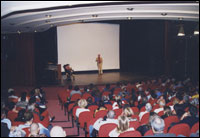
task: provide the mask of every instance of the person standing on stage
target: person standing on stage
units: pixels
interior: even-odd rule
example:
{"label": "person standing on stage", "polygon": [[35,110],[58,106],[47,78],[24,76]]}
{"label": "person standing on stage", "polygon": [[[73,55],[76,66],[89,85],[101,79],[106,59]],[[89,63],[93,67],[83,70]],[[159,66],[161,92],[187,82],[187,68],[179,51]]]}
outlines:
{"label": "person standing on stage", "polygon": [[103,73],[102,67],[103,61],[102,57],[101,57],[99,53],[98,56],[96,59],[98,69],[99,73],[99,75],[102,75]]}

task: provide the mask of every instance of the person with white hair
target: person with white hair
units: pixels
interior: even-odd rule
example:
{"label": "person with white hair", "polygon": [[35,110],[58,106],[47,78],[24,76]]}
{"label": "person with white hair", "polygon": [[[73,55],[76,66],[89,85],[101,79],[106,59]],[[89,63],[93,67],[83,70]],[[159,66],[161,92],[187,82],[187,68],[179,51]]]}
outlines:
{"label": "person with white hair", "polygon": [[145,109],[147,109],[143,112],[140,112],[139,117],[140,121],[141,120],[143,116],[147,113],[149,113],[152,109],[152,107],[150,103],[148,103],[145,105]]}
{"label": "person with white hair", "polygon": [[107,116],[103,118],[100,118],[94,123],[93,128],[98,131],[99,131],[100,127],[105,124],[111,123],[116,124],[118,124],[118,120],[116,119],[115,118],[115,112],[112,110],[110,110],[107,114]]}
{"label": "person with white hair", "polygon": [[160,107],[160,108],[154,110],[154,112],[158,114],[159,112],[164,111],[164,107],[166,103],[164,99],[159,99],[158,103]]}
{"label": "person with white hair", "polygon": [[51,130],[50,132],[50,136],[53,137],[66,137],[67,136],[65,131],[64,131],[62,127],[58,126],[54,126]]}
{"label": "person with white hair", "polygon": [[154,134],[155,135],[149,136],[146,137],[176,137],[176,135],[175,134],[171,134],[167,133],[167,134],[164,133],[165,123],[163,119],[158,116],[156,116],[151,120],[150,124],[151,122],[151,127]]}

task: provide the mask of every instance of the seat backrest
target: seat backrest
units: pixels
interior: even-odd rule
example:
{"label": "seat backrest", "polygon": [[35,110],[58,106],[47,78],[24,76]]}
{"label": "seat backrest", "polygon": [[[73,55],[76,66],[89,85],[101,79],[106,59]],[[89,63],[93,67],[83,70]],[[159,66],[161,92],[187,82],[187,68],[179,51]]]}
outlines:
{"label": "seat backrest", "polygon": [[76,100],[81,99],[81,95],[79,94],[76,94],[72,95],[70,102],[71,101],[78,101]]}
{"label": "seat backrest", "polygon": [[102,96],[109,96],[110,94],[110,92],[106,91],[104,92],[103,92]]}
{"label": "seat backrest", "polygon": [[[92,119],[93,119],[93,113],[89,111],[84,112],[80,113],[79,118],[80,127],[83,128],[84,128],[84,123],[88,124],[87,123]],[[86,125],[86,127],[87,127],[87,126]]]}
{"label": "seat backrest", "polygon": [[197,131],[198,129],[199,131],[199,122],[196,123],[192,126],[190,134],[191,133],[196,133]]}
{"label": "seat backrest", "polygon": [[129,132],[125,132],[119,135],[119,137],[142,137],[141,133],[138,131],[127,131]]}
{"label": "seat backrest", "polygon": [[165,124],[164,133],[167,133],[168,128],[170,127],[171,123],[178,123],[179,121],[178,117],[176,116],[170,116],[164,119]]}
{"label": "seat backrest", "polygon": [[132,107],[132,109],[134,113],[138,113],[139,111],[140,110],[136,107]]}
{"label": "seat backrest", "polygon": [[88,107],[89,110],[93,112],[99,107],[96,105],[92,105]]}
{"label": "seat backrest", "polygon": [[109,137],[109,133],[118,126],[115,124],[108,123],[110,124],[105,124],[100,127],[99,132],[99,137]]}
{"label": "seat backrest", "polygon": [[140,126],[140,122],[136,121],[130,121],[130,128],[134,128],[135,130]]}
{"label": "seat backrest", "polygon": [[116,109],[115,111],[114,109],[115,112],[116,117],[115,115],[116,120],[122,113],[124,111],[121,109]]}
{"label": "seat backrest", "polygon": [[141,121],[140,120],[141,125],[148,124],[149,123],[149,119],[150,113],[147,113],[143,115]]}
{"label": "seat backrest", "polygon": [[108,110],[112,110],[112,105],[110,104],[106,104],[104,105]]}
{"label": "seat backrest", "polygon": [[153,131],[152,130],[152,129],[149,130],[143,135],[146,136],[154,135]]}
{"label": "seat backrest", "polygon": [[160,116],[164,115],[164,111],[161,111],[158,113],[158,116],[162,117]]}
{"label": "seat backrest", "polygon": [[95,115],[95,118],[102,118],[107,115],[107,112],[109,111],[104,110],[100,110],[102,111],[98,111]]}
{"label": "seat backrest", "polygon": [[183,124],[178,124],[174,126],[171,128],[170,129],[168,133],[172,133],[176,135],[176,136],[181,135],[185,135],[183,136],[189,137],[190,135],[190,126],[188,124],[182,123]]}
{"label": "seat backrest", "polygon": [[145,112],[146,110],[145,106],[143,106],[140,110],[140,112]]}

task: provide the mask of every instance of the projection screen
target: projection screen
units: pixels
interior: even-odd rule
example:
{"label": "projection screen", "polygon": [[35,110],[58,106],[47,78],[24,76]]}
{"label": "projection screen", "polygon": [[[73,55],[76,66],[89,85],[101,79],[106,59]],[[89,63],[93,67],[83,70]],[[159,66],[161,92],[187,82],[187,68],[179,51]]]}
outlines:
{"label": "projection screen", "polygon": [[[92,71],[97,70],[97,65],[95,60],[98,54],[101,54],[103,59],[103,70],[118,69],[120,68],[119,57],[119,25],[117,24],[94,23],[93,23],[84,23],[80,24],[75,24],[57,27],[57,33],[58,55],[58,64],[61,64],[62,67],[65,64],[70,64],[71,67],[76,71]],[[64,71],[63,67],[61,71]]]}

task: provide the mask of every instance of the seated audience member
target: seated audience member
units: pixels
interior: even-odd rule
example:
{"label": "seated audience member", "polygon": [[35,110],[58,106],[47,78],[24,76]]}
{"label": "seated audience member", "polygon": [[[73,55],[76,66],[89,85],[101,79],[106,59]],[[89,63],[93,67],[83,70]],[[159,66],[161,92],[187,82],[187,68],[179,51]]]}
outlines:
{"label": "seated audience member", "polygon": [[161,116],[162,119],[164,119],[170,116],[172,116],[172,112],[170,107],[169,106],[165,106],[164,109],[164,115]]}
{"label": "seated audience member", "polygon": [[103,95],[105,96],[102,96],[103,105],[104,104],[111,104],[109,105],[113,104],[108,100],[110,100],[109,96]]}
{"label": "seated audience member", "polygon": [[45,91],[43,91],[40,87],[36,87],[34,90],[34,94],[36,99],[36,103],[39,105],[42,104],[46,104],[47,103],[46,99],[46,95]]}
{"label": "seated audience member", "polygon": [[158,113],[164,110],[165,102],[165,100],[163,99],[159,99],[158,103],[160,108],[154,110],[155,113]]}
{"label": "seated audience member", "polygon": [[22,109],[26,109],[28,104],[29,99],[28,101],[27,97],[27,93],[25,92],[24,91],[21,95],[21,97],[20,97],[18,102],[17,102],[16,106],[22,108]]}
{"label": "seated audience member", "polygon": [[79,86],[76,85],[74,88],[75,89],[71,91],[70,96],[71,98],[74,94],[78,94],[82,95],[81,90],[80,92]]}
{"label": "seated audience member", "polygon": [[[14,89],[10,88],[8,90],[8,99],[11,99],[13,100],[11,101],[16,103],[17,102],[19,97],[15,95],[15,93]],[[9,100],[9,101],[10,101],[11,100]]]}
{"label": "seated audience member", "polygon": [[149,120],[148,124],[142,125],[137,128],[137,132],[138,130],[142,135],[143,137],[144,135],[147,131],[151,130],[151,121],[152,121],[154,117],[159,116],[154,112],[150,112]]}
{"label": "seated audience member", "polygon": [[122,114],[127,117],[129,121],[140,121],[136,119],[138,118],[132,118],[132,117],[134,114],[133,110],[129,107],[126,107],[123,111],[123,113]]}
{"label": "seated audience member", "polygon": [[10,130],[8,129],[8,125],[5,123],[1,122],[1,137],[9,137]]}
{"label": "seated audience member", "polygon": [[140,122],[141,120],[144,114],[145,115],[147,113],[149,113],[152,109],[152,107],[150,103],[148,103],[145,105],[145,109],[147,109],[143,112],[140,112],[139,116]]}
{"label": "seated audience member", "polygon": [[153,130],[154,135],[152,136],[148,136],[151,137],[174,137],[177,135],[166,133],[168,134],[164,134],[163,130],[164,132],[165,123],[163,119],[162,119],[158,116],[157,116],[153,118],[151,122],[152,132]]}
{"label": "seated audience member", "polygon": [[118,124],[117,128],[113,130],[109,133],[109,137],[119,137],[120,134],[128,131],[134,131],[134,128],[130,128],[129,125],[129,119],[125,116],[119,116],[118,119]]}
{"label": "seated audience member", "polygon": [[[20,125],[15,129],[19,130],[18,129],[22,130],[26,132],[26,137],[30,135],[30,129],[31,125],[33,122],[33,113],[31,112],[27,112],[24,114],[25,122],[26,120],[25,124],[21,125]],[[42,125],[43,124],[38,123],[40,131],[40,134],[44,134],[49,137],[50,136],[49,131],[49,130]]]}
{"label": "seated audience member", "polygon": [[116,124],[118,124],[118,120],[116,119],[115,118],[115,112],[112,110],[110,110],[107,114],[107,116],[103,118],[100,118],[94,123],[93,128],[97,131],[99,131],[100,127],[105,124],[111,123]]}
{"label": "seated audience member", "polygon": [[145,93],[141,94],[144,96],[141,96],[141,102],[138,106],[139,110],[144,106],[147,104],[148,100],[146,96],[143,94]]}
{"label": "seated audience member", "polygon": [[26,111],[25,109],[21,109],[18,113],[18,116],[17,117],[12,124],[12,126],[19,126],[20,124],[24,124],[25,123],[24,114]]}
{"label": "seated audience member", "polygon": [[103,91],[104,93],[105,91],[110,92],[111,91],[110,84],[106,84],[106,85]]}
{"label": "seated audience member", "polygon": [[14,122],[15,118],[17,118],[18,114],[18,111],[16,110],[16,106],[14,102],[10,102],[8,105],[9,110],[7,116],[8,119],[12,122]]}
{"label": "seated audience member", "polygon": [[199,121],[199,117],[197,117],[198,115],[198,111],[197,107],[196,107],[192,105],[189,107],[189,111],[184,113],[180,119],[180,122],[178,123],[185,123],[189,125],[190,127],[191,129],[192,127],[195,123]]}
{"label": "seated audience member", "polygon": [[39,125],[36,123],[32,123],[30,127],[30,133],[29,137],[47,137],[43,134],[39,134],[40,130]]}
{"label": "seated audience member", "polygon": [[112,106],[112,108],[113,110],[120,109],[122,108],[125,103],[125,102],[121,100],[121,96],[117,95],[119,96],[115,96],[115,101]]}
{"label": "seated audience member", "polygon": [[80,113],[88,111],[91,111],[88,109],[86,109],[88,103],[87,102],[85,99],[82,99],[78,101],[78,104],[79,108],[77,108],[76,113],[76,117],[79,117]]}
{"label": "seated audience member", "polygon": [[54,126],[51,130],[50,132],[50,136],[53,137],[66,137],[67,136],[65,131],[64,131],[62,127],[58,126]]}

